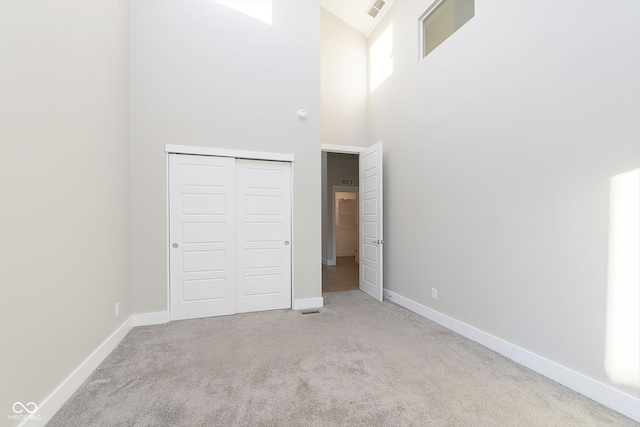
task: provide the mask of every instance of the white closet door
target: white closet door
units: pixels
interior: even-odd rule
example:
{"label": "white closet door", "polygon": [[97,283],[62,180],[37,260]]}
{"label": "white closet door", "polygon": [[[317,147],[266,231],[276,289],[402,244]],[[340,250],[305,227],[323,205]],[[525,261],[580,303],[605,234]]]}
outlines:
{"label": "white closet door", "polygon": [[237,312],[247,312],[287,308],[291,308],[291,164],[283,162],[244,160],[236,160],[237,251]]}
{"label": "white closet door", "polygon": [[172,320],[215,316],[235,313],[236,302],[235,285],[235,256],[236,252],[235,237],[235,159],[227,158],[171,154],[169,158],[170,230],[170,307]]}

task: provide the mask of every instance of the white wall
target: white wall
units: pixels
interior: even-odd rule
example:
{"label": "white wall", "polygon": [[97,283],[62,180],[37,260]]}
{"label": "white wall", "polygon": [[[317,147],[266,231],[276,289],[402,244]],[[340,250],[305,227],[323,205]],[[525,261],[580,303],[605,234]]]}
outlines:
{"label": "white wall", "polygon": [[365,37],[325,9],[321,8],[320,16],[321,20],[321,113],[322,144],[335,144],[355,146],[367,146],[368,137],[367,118],[367,42]]}
{"label": "white wall", "polygon": [[[2,426],[18,424],[8,419],[15,401],[39,404],[88,356],[129,317],[131,311],[129,273],[129,101],[128,0],[5,1],[0,2],[0,189],[0,300],[2,304],[0,315],[0,416]],[[120,302],[120,316],[115,319],[113,306]]]}
{"label": "white wall", "polygon": [[[320,10],[321,60],[320,64],[321,74],[321,122],[322,144],[329,144],[355,146],[368,146],[367,107],[368,94],[367,83],[367,41],[363,35],[323,8]],[[327,186],[327,152],[322,152],[322,194],[321,198],[322,220],[322,258],[324,263],[335,262],[332,231],[333,223],[333,215],[331,208],[332,185],[340,183],[333,181]]]}
{"label": "white wall", "polygon": [[[394,29],[394,73],[370,95],[370,141],[385,141],[385,287],[394,292],[631,395],[640,396],[639,389],[611,382],[605,371],[609,185],[612,177],[639,167],[640,116],[639,103],[639,3],[633,0],[607,1],[564,0],[560,2],[476,0],[476,16],[420,62],[418,55],[418,19],[432,1],[398,1],[369,39],[371,45],[391,22]],[[439,300],[430,299],[432,286],[439,289]]]}
{"label": "white wall", "polygon": [[[131,107],[132,111],[131,176],[132,279],[134,312],[141,313],[167,310],[167,201],[165,144],[173,144],[290,153],[295,154],[293,195],[294,209],[294,299],[321,298],[320,157],[320,29],[318,1],[276,0],[272,1],[273,25],[269,25],[211,0],[131,0]],[[304,122],[295,115],[300,107],[306,109],[309,115]]]}

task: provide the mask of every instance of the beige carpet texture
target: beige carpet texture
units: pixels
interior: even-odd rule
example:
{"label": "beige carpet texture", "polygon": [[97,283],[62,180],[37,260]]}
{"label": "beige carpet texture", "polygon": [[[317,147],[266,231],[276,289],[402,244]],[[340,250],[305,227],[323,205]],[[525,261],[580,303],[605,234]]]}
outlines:
{"label": "beige carpet texture", "polygon": [[634,426],[639,424],[484,347],[390,302],[378,302],[359,291],[325,293],[325,306],[318,314],[302,314],[298,311],[284,310],[172,322],[163,325],[134,328],[52,419],[48,426],[400,426]]}

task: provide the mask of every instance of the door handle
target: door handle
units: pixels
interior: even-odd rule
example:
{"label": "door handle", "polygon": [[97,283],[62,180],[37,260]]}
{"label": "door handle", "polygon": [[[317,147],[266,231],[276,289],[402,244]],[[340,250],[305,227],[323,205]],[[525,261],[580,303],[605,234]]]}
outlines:
{"label": "door handle", "polygon": [[383,240],[375,240],[372,242],[378,245],[380,245],[384,243]]}
{"label": "door handle", "polygon": [[285,245],[289,245],[291,243],[287,240],[285,241],[284,242]]}
{"label": "door handle", "polygon": [[178,244],[177,243],[173,243],[172,246],[174,248],[178,248]]}

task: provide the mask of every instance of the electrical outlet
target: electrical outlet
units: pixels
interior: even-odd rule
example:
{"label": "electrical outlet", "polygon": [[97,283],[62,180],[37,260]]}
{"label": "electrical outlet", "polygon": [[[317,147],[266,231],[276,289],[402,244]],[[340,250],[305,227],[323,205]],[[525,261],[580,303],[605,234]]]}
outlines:
{"label": "electrical outlet", "polygon": [[118,317],[119,315],[119,303],[118,301],[115,305],[115,317]]}
{"label": "electrical outlet", "polygon": [[432,299],[437,300],[438,298],[438,290],[436,288],[432,288]]}

